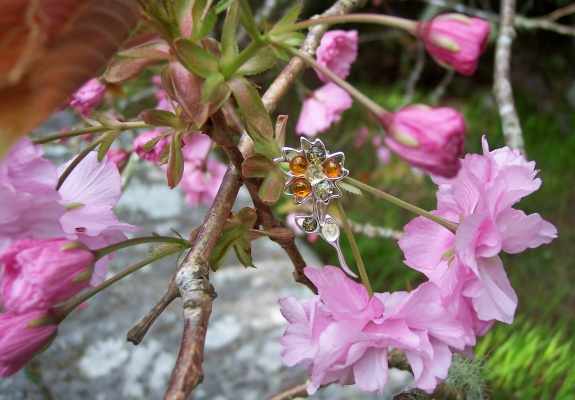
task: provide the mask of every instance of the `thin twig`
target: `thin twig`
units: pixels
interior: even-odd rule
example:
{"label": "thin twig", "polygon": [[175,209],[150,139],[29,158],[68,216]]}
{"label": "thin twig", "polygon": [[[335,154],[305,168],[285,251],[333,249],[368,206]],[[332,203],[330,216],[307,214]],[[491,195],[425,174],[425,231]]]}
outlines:
{"label": "thin twig", "polygon": [[180,294],[174,285],[170,285],[167,292],[164,295],[158,302],[141,321],[128,332],[127,336],[127,340],[131,342],[135,345],[138,345],[143,339],[150,327],[161,314]]}
{"label": "thin twig", "polygon": [[[559,24],[548,18],[552,13],[546,16],[535,18],[526,17],[522,15],[516,15],[513,20],[513,23],[516,28],[531,29],[541,29],[548,30],[565,35],[575,36],[575,27]],[[495,13],[478,9],[474,7],[470,7],[465,5],[447,0],[424,0],[425,2],[452,10],[495,22],[500,23],[500,16]]]}
{"label": "thin twig", "polygon": [[296,398],[296,397],[301,398],[307,398],[308,396],[307,392],[307,388],[311,382],[308,378],[305,382],[297,384],[269,398],[268,400],[290,400]]}
{"label": "thin twig", "polygon": [[406,93],[404,97],[402,106],[410,104],[412,100],[416,85],[420,78],[423,70],[424,69],[426,52],[424,43],[420,41],[418,44],[418,48],[416,57],[416,61],[410,74],[407,81],[406,88]]}
{"label": "thin twig", "polygon": [[562,17],[575,13],[575,3],[558,9],[554,11],[546,16],[542,17],[541,19],[550,21],[554,21]]}
{"label": "thin twig", "polygon": [[526,156],[523,137],[520,124],[519,118],[516,111],[510,79],[511,47],[515,33],[513,25],[515,10],[515,0],[501,0],[501,21],[496,48],[494,72],[494,82],[493,91],[497,101],[502,124],[503,132],[506,144],[512,149],[519,149],[522,154]]}
{"label": "thin twig", "polygon": [[[233,164],[240,170],[244,160],[243,156],[233,141],[229,127],[221,110],[212,116],[213,128],[208,130],[208,135],[223,148]],[[306,285],[312,292],[317,294],[317,289],[313,283],[304,275],[303,270],[307,265],[295,243],[295,235],[290,235],[292,236],[279,238],[271,238],[271,240],[279,244],[286,253],[292,262],[295,268],[293,275],[296,282]],[[264,229],[281,228],[285,227],[283,223],[274,215],[270,207],[262,202],[259,196],[259,190],[262,183],[261,179],[248,179],[243,176],[243,180],[255,206],[258,211],[258,216]]]}
{"label": "thin twig", "polygon": [[447,69],[445,76],[431,94],[430,97],[430,102],[433,106],[437,105],[440,99],[443,95],[455,75],[455,69]]}

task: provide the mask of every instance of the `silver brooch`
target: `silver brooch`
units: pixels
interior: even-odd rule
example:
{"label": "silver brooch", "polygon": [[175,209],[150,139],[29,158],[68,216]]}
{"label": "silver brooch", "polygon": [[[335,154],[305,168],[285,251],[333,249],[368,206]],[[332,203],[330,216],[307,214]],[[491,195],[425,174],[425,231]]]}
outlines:
{"label": "silver brooch", "polygon": [[300,138],[301,148],[297,149],[286,147],[282,148],[282,157],[274,159],[275,163],[288,163],[289,169],[283,169],[289,178],[284,187],[284,193],[293,197],[294,205],[300,205],[311,199],[313,203],[312,215],[296,215],[295,222],[299,229],[308,234],[319,233],[322,238],[331,245],[336,248],[342,269],[352,276],[357,277],[347,266],[339,245],[340,228],[335,219],[326,213],[327,207],[331,199],[342,197],[342,192],[336,183],[349,174],[348,170],[344,168],[345,156],[343,152],[330,153],[320,139],[316,139],[312,142],[302,137]]}

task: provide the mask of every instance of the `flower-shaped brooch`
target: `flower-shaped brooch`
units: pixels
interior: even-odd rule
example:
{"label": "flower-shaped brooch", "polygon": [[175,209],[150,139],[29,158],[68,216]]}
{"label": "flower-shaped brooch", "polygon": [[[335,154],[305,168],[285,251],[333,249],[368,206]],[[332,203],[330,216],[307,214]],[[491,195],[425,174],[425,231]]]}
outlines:
{"label": "flower-shaped brooch", "polygon": [[317,139],[311,142],[302,137],[300,141],[302,147],[298,149],[287,147],[282,148],[282,157],[274,159],[275,163],[289,163],[289,170],[284,170],[289,178],[284,187],[284,193],[293,197],[295,205],[301,205],[311,198],[313,202],[313,211],[311,216],[296,215],[295,220],[297,226],[305,233],[318,233],[337,250],[339,259],[343,269],[352,276],[357,277],[347,266],[339,245],[340,229],[335,219],[325,212],[331,199],[342,197],[342,192],[336,183],[349,174],[348,170],[344,168],[345,156],[343,152],[330,153],[321,140]]}

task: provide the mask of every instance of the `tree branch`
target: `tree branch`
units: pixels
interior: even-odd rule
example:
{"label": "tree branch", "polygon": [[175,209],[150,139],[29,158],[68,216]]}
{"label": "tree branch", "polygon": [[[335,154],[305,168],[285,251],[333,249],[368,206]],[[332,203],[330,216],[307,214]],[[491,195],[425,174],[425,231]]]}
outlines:
{"label": "tree branch", "polygon": [[[212,303],[215,293],[209,281],[209,260],[241,185],[241,173],[233,163],[228,168],[213,205],[206,216],[204,223],[190,251],[174,277],[176,285],[184,301],[184,332],[179,354],[165,398],[171,400],[186,400],[193,389],[203,380],[202,362],[205,336]],[[267,111],[271,113],[305,67],[304,63],[297,58],[290,61],[262,98]],[[328,28],[324,24],[312,27],[302,47],[307,52],[314,53],[322,36]],[[348,13],[359,5],[365,5],[367,0],[339,0],[322,16]],[[244,131],[239,146],[244,157],[253,153],[253,142]]]}
{"label": "tree branch", "polygon": [[494,82],[493,91],[499,107],[499,112],[502,122],[502,127],[506,144],[512,149],[519,149],[522,154],[526,156],[523,137],[519,119],[515,107],[512,89],[510,80],[511,47],[515,32],[513,25],[515,10],[515,0],[501,0],[501,20],[498,39],[496,47],[494,73]]}

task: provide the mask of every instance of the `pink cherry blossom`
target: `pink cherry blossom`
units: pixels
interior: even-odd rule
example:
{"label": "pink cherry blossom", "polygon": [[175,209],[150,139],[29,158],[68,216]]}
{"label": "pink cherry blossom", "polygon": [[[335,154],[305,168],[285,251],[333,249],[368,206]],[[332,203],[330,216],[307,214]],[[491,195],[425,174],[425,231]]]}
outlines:
{"label": "pink cherry blossom", "polygon": [[97,78],[93,78],[84,84],[77,92],[72,95],[69,104],[79,112],[82,116],[88,116],[93,108],[97,107],[100,103],[105,93],[106,87]]}
{"label": "pink cherry blossom", "polygon": [[[78,240],[85,244],[91,249],[95,249],[127,239],[121,231],[138,232],[141,228],[119,221],[112,209],[118,201],[121,195],[121,177],[115,164],[106,162],[106,157],[102,163],[98,163],[96,152],[91,152],[81,161],[64,182],[59,191],[62,197],[61,202],[68,210],[60,220],[63,229],[68,239]],[[101,283],[106,273],[108,265],[108,260],[113,258],[114,252],[96,262],[94,274],[89,284],[94,285]],[[63,173],[72,160],[58,168],[58,174]]]}
{"label": "pink cherry blossom", "polygon": [[149,150],[145,150],[144,146],[150,141],[157,138],[167,132],[168,128],[164,127],[158,127],[150,131],[147,131],[139,135],[134,141],[132,147],[135,153],[143,159],[147,160],[153,163],[157,163],[163,153],[170,142],[170,136],[164,137],[158,140],[154,147]]}
{"label": "pink cherry blossom", "polygon": [[34,311],[20,315],[10,312],[0,314],[0,376],[11,376],[19,370],[47,345],[57,332],[57,325],[46,310]]}
{"label": "pink cherry blossom", "polygon": [[[321,40],[320,45],[316,51],[318,64],[319,63],[332,71],[341,78],[344,79],[349,75],[351,64],[357,59],[358,43],[358,32],[355,30],[350,31],[338,30],[333,30],[325,33]],[[315,70],[318,76],[325,83],[331,81],[319,71]]]}
{"label": "pink cherry blossom", "polygon": [[314,92],[304,101],[303,106],[296,128],[296,133],[300,135],[314,136],[319,132],[325,132],[332,124],[340,121],[341,113],[352,106],[352,100],[349,94],[334,83],[329,82]]}
{"label": "pink cherry blossom", "polygon": [[184,161],[184,173],[180,185],[186,194],[185,200],[188,204],[195,205],[202,203],[211,206],[223,179],[227,169],[226,165],[213,159],[208,159],[203,167],[200,161]]}
{"label": "pink cherry blossom", "polygon": [[[536,190],[541,182],[536,177],[535,162],[529,162],[516,150],[511,150],[507,147],[490,152],[485,138],[483,138],[484,155],[469,154],[464,158],[459,174],[453,179],[432,176],[433,181],[439,184],[438,199],[438,210],[434,213],[459,225],[455,234],[443,227],[422,217],[416,218],[405,227],[406,235],[398,242],[404,252],[407,265],[424,273],[430,280],[438,285],[449,310],[452,314],[464,315],[477,334],[485,333],[496,319],[511,324],[517,304],[517,297],[510,284],[498,254],[502,250],[509,253],[515,253],[547,243],[557,236],[556,228],[537,214],[527,215],[511,207],[522,198]],[[458,309],[462,303],[466,310]]]}
{"label": "pink cherry blossom", "polygon": [[293,298],[280,299],[283,314],[290,324],[280,342],[285,347],[281,354],[283,363],[289,367],[299,363],[307,367],[312,380],[307,392],[312,395],[321,385],[336,381],[343,385],[356,383],[359,389],[369,392],[380,392],[387,381],[387,355],[389,346],[403,349],[412,366],[418,387],[431,393],[439,382],[447,377],[451,361],[451,348],[462,351],[476,342],[471,330],[444,309],[439,289],[432,283],[427,283],[412,292],[377,293],[370,299],[365,287],[349,279],[338,267],[326,266],[323,271],[308,266],[303,272],[317,286],[319,295],[313,297],[309,303],[301,303]]}
{"label": "pink cherry blossom", "polygon": [[472,75],[477,68],[478,60],[486,49],[490,30],[490,22],[474,17],[469,17],[459,14],[452,13],[437,16],[430,21],[419,22],[417,30],[417,36],[424,41],[426,49],[439,64],[450,66],[463,75]]}
{"label": "pink cherry blossom", "polygon": [[19,314],[23,314],[35,310],[43,310],[53,306],[74,296],[88,286],[92,274],[94,257],[93,253],[80,243],[63,239],[21,239],[12,243],[0,258],[2,265],[0,276],[0,283],[2,298],[2,303],[5,309]]}
{"label": "pink cherry blossom", "polygon": [[386,132],[385,144],[400,157],[413,166],[421,168],[431,173],[447,177],[455,177],[460,167],[460,161],[459,157],[464,148],[464,137],[467,130],[463,115],[457,111],[448,107],[436,108],[431,108],[421,105],[410,105],[393,114],[385,114],[379,120]]}
{"label": "pink cherry blossom", "polygon": [[62,236],[59,219],[65,213],[65,208],[59,203],[60,195],[56,190],[58,176],[55,166],[49,161],[42,158],[43,150],[41,146],[35,145],[25,138],[19,141],[8,153],[5,160],[0,163],[0,223],[0,254],[12,240],[22,238],[40,238]]}

